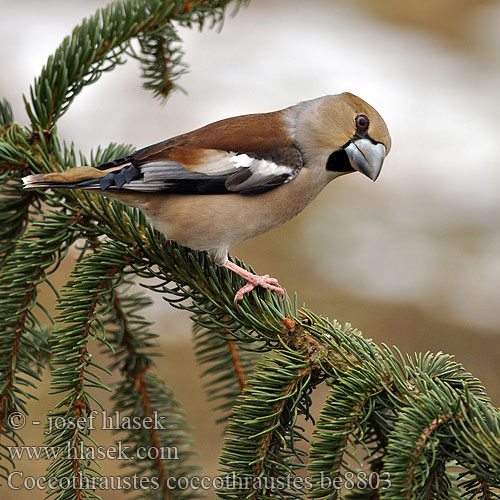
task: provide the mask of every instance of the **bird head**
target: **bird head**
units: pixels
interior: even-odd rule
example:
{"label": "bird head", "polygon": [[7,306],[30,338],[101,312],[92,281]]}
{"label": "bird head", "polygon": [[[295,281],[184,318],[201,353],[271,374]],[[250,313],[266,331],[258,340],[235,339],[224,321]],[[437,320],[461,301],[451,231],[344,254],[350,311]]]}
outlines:
{"label": "bird head", "polygon": [[391,148],[391,139],[386,124],[378,112],[370,105],[355,95],[347,93],[327,96],[299,104],[295,118],[294,137],[306,160],[306,165],[316,168],[322,168],[329,173],[331,178],[356,171],[360,172],[374,181],[378,178],[384,160]]}

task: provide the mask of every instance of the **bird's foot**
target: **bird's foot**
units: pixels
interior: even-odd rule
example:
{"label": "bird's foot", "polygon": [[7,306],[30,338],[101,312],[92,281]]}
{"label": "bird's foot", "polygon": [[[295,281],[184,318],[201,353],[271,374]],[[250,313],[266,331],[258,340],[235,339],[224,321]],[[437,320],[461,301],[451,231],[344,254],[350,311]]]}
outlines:
{"label": "bird's foot", "polygon": [[276,279],[272,278],[267,275],[260,276],[252,273],[231,262],[227,262],[224,266],[247,280],[247,284],[238,290],[234,298],[234,304],[236,308],[238,303],[243,297],[257,286],[259,286],[277,292],[280,296],[284,297],[285,292]]}
{"label": "bird's foot", "polygon": [[270,275],[263,275],[261,276],[252,274],[251,277],[246,278],[248,283],[241,288],[240,288],[235,295],[234,300],[234,305],[237,306],[237,303],[242,299],[244,295],[252,290],[257,286],[259,286],[275,291],[283,297],[285,293],[281,287],[276,279],[268,276]]}

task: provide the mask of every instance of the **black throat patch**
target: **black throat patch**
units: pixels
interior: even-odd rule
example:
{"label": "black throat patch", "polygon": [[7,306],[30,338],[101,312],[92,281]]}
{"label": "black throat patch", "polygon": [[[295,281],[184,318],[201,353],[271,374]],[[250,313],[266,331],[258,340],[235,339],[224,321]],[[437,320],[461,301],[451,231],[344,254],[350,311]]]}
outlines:
{"label": "black throat patch", "polygon": [[344,149],[342,149],[332,153],[329,157],[327,161],[326,168],[328,171],[345,173],[346,172],[353,172],[355,171],[352,167],[349,161],[347,154]]}

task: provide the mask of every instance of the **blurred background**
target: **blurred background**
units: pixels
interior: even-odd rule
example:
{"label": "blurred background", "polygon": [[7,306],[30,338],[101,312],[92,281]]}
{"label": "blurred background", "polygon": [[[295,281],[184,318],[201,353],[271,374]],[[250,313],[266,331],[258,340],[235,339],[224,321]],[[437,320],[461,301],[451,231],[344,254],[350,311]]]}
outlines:
{"label": "blurred background", "polygon": [[[500,403],[500,35],[500,2],[492,0],[422,0],[414,3],[395,0],[342,0],[336,1],[254,0],[233,18],[228,15],[222,30],[180,30],[190,71],[179,83],[188,93],[175,92],[163,106],[142,88],[138,65],[131,60],[83,91],[59,123],[59,135],[87,154],[92,148],[112,142],[131,143],[139,148],[231,115],[274,110],[317,96],[349,90],[371,103],[383,115],[393,138],[393,148],[375,185],[361,175],[347,175],[331,184],[305,212],[284,227],[233,248],[233,253],[261,272],[276,277],[289,293],[298,292],[299,302],[318,313],[357,327],[378,343],[396,344],[403,352],[447,351],[483,382],[496,405]],[[0,94],[13,104],[16,121],[27,124],[22,97],[48,57],[77,23],[108,2],[66,0],[2,2],[2,28],[0,32]],[[148,315],[158,326],[165,358],[157,369],[187,410],[206,474],[215,474],[222,436],[204,396],[192,349],[189,317],[172,309],[158,296]],[[54,399],[47,398],[31,405],[41,419]],[[61,286],[72,267],[69,262],[54,279]],[[22,498],[26,491],[4,491],[2,497]],[[26,444],[42,443],[36,428]],[[46,466],[42,462],[26,464],[31,473]],[[55,298],[47,291],[42,300],[52,305]],[[120,498],[115,492],[103,492],[104,498]],[[325,395],[319,390],[317,409]]]}

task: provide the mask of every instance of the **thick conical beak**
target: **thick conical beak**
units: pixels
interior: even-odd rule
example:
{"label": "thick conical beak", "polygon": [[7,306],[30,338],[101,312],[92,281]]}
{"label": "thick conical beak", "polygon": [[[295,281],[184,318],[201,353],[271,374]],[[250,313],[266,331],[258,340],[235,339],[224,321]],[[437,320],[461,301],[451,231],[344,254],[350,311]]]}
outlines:
{"label": "thick conical beak", "polygon": [[385,158],[386,150],[385,146],[380,143],[374,144],[368,139],[358,139],[349,143],[345,150],[348,156],[351,166],[356,170],[362,173],[374,181],[378,178]]}

